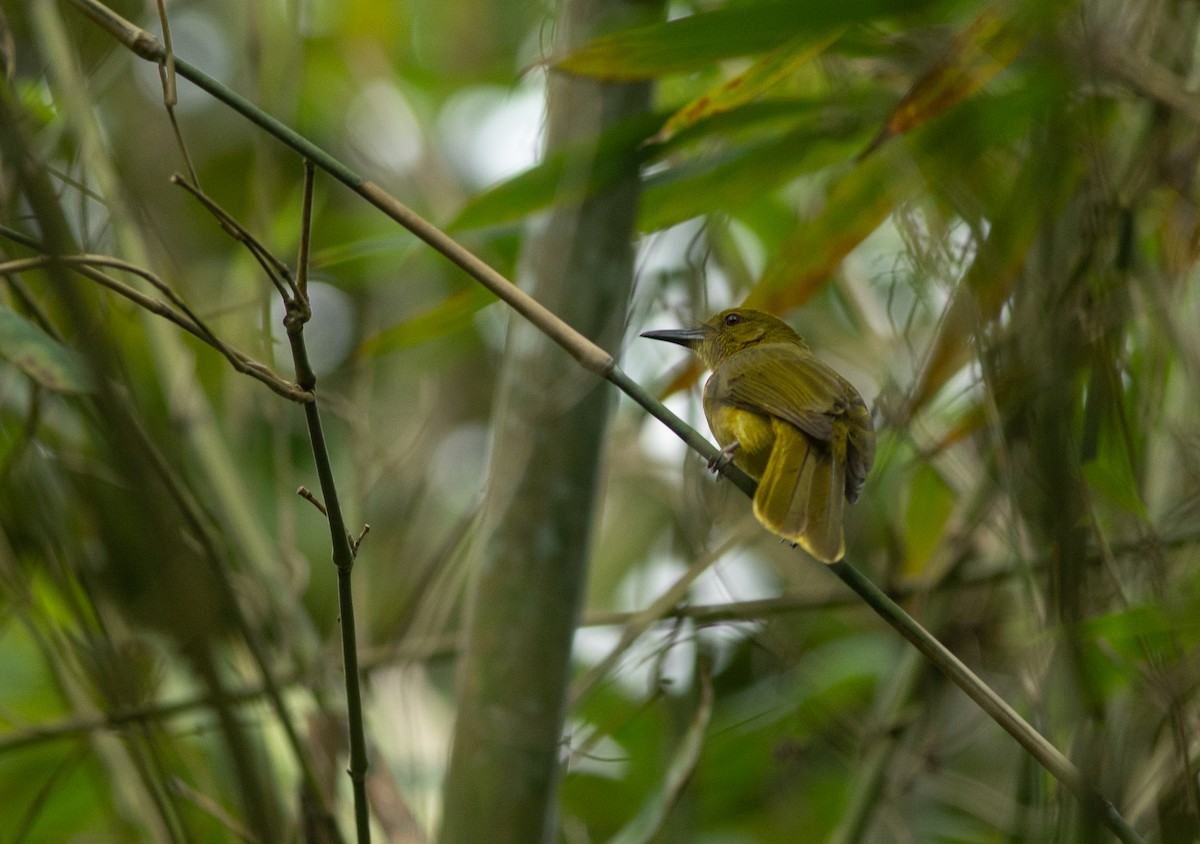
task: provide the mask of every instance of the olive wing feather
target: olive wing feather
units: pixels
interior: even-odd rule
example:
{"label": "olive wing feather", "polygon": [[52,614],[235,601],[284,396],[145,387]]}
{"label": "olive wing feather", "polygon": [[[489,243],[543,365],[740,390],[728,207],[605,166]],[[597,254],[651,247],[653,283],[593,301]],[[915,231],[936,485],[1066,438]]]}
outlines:
{"label": "olive wing feather", "polygon": [[842,416],[847,423],[846,497],[852,502],[858,499],[874,457],[875,445],[871,414],[860,396],[850,383],[804,347],[790,344],[764,344],[739,351],[719,365],[705,388],[710,400],[785,420],[815,440],[828,444],[834,438],[834,421]]}
{"label": "olive wing feather", "polygon": [[706,388],[710,397],[720,402],[786,420],[818,441],[829,442],[833,436],[833,420],[845,410],[848,398],[842,378],[803,347],[786,344],[768,344],[743,349],[719,365]]}

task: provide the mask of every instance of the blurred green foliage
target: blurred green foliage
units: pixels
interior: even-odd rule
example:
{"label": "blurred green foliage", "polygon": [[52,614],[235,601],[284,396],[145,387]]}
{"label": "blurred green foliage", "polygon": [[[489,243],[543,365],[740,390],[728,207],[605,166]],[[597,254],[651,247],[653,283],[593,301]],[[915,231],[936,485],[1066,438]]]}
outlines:
{"label": "blurred green foliage", "polygon": [[[604,37],[565,57],[547,53],[558,10],[541,4],[198,0],[168,4],[175,49],[435,221],[508,276],[518,278],[522,236],[556,198],[586,195],[632,159],[644,175],[638,285],[625,336],[748,300],[783,313],[875,406],[880,458],[846,526],[849,555],[1037,725],[1150,841],[1190,842],[1200,830],[1196,722],[1200,643],[1200,457],[1197,251],[1196,9],[1183,2],[687,2],[672,4],[670,22]],[[320,514],[293,491],[316,482],[301,410],[236,372],[211,348],[79,275],[64,290],[44,268],[21,269],[41,231],[6,159],[0,162],[0,778],[6,841],[230,840],[241,827],[310,831],[300,807],[300,776],[245,640],[264,647],[310,758],[348,830],[334,571]],[[745,523],[748,508],[626,401],[611,427],[588,604],[591,616],[645,606],[674,572],[734,534],[744,538],[716,569],[703,600],[730,603],[725,616],[667,619],[576,707],[565,731],[561,839],[698,842],[1101,841],[1107,833],[968,701],[916,658],[818,567]],[[310,326],[314,352],[328,346],[318,388],[348,519],[371,525],[355,572],[380,833],[435,829],[453,693],[451,661],[486,469],[494,376],[504,348],[502,306],[348,191],[319,178],[313,229],[314,281],[341,294]],[[1,26],[13,45],[12,91],[80,253],[116,256],[157,274],[227,343],[288,374],[287,351],[261,270],[199,205],[168,181],[186,166],[163,106],[159,76],[66,4],[3,2]],[[201,186],[281,258],[295,263],[303,171],[294,154],[181,80],[177,120]],[[657,80],[656,113],[608,132],[589,178],[575,181],[559,155],[535,161],[538,115],[516,109],[517,96],[558,72]],[[680,356],[630,339],[621,364],[641,382],[676,386],[672,406],[697,421],[696,373],[672,371]],[[580,670],[617,642],[611,618],[580,631]],[[77,362],[99,367],[119,403],[95,400]],[[238,765],[263,777],[262,817],[247,802]],[[157,33],[152,5],[124,2],[113,8]],[[500,181],[484,185],[470,163],[482,148]],[[701,713],[703,666],[712,666],[712,713]],[[94,319],[90,334],[71,318],[74,297]],[[738,565],[770,584],[770,600],[752,590]],[[653,823],[628,824],[658,800]]]}

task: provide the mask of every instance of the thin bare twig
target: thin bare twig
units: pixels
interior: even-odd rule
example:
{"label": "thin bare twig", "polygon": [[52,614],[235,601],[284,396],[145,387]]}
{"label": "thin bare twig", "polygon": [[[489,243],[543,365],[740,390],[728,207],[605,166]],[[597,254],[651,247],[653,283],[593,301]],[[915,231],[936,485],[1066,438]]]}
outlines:
{"label": "thin bare twig", "polygon": [[1200,123],[1200,96],[1189,90],[1186,83],[1169,70],[1142,56],[1120,49],[1105,57],[1110,70],[1128,84],[1155,100],[1185,116],[1194,123]]}
{"label": "thin bare twig", "polygon": [[361,545],[371,528],[368,523],[364,523],[358,536],[353,538],[351,543],[352,552],[356,558]]}
{"label": "thin bare twig", "polygon": [[618,642],[606,656],[594,665],[572,685],[568,695],[573,705],[577,705],[617,664],[621,657],[645,631],[669,614],[685,600],[688,591],[697,578],[744,540],[744,536],[734,533],[729,536],[716,548],[699,558],[668,588],[647,607],[627,620]]}
{"label": "thin bare twig", "polygon": [[297,494],[306,500],[311,504],[324,516],[328,517],[328,513],[323,503],[306,487],[302,485],[297,490]]}
{"label": "thin bare twig", "polygon": [[286,300],[296,291],[290,271],[284,263],[278,259],[255,237],[198,186],[190,183],[177,173],[171,178],[172,183],[183,188],[201,203],[214,217],[225,231],[236,240],[243,244],[260,265],[280,295]]}
{"label": "thin bare twig", "polygon": [[172,777],[171,786],[176,793],[190,802],[200,811],[212,818],[230,833],[245,842],[257,842],[257,838],[247,827],[235,818],[211,796],[192,787],[179,777]]}
{"label": "thin bare twig", "polygon": [[165,58],[158,66],[164,94],[164,103],[174,135],[192,183],[198,186],[198,176],[181,130],[175,108],[178,102],[175,67],[175,59],[169,22],[165,7],[164,0],[156,0],[156,3],[163,35]]}
{"label": "thin bare twig", "polygon": [[308,283],[312,209],[315,178],[315,164],[307,157],[304,161],[304,183],[301,232],[295,288],[296,298],[311,313],[308,297]]}

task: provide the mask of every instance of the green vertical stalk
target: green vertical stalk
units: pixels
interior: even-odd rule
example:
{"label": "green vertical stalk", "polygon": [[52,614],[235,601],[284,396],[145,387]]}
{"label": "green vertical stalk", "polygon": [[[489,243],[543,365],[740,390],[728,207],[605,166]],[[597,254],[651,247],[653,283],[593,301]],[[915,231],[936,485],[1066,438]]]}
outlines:
{"label": "green vertical stalk", "polygon": [[[479,569],[471,590],[466,648],[460,663],[458,715],[444,794],[442,844],[521,844],[555,840],[559,755],[572,641],[584,589],[603,439],[614,394],[600,381],[582,370],[536,327],[513,315],[496,403],[496,431]],[[530,234],[522,259],[531,295],[601,347],[619,343],[632,284],[638,176],[636,149],[630,149],[623,181],[580,202],[556,206],[540,231]],[[556,74],[550,80],[547,147],[552,150],[584,145],[611,124],[645,112],[649,106],[649,83],[609,84]],[[558,24],[558,48],[578,43],[613,23],[626,22],[639,5],[621,0],[567,0]],[[588,182],[593,161],[586,151],[571,159],[563,171],[563,191]]]}

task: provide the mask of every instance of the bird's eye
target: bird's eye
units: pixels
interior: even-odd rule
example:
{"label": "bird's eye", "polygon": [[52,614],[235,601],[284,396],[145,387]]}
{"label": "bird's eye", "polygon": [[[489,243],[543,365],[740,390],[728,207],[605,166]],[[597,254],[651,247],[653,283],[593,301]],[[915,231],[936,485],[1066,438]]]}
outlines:
{"label": "bird's eye", "polygon": [[743,318],[739,313],[730,313],[723,318],[724,325],[729,326],[733,326],[742,322]]}

